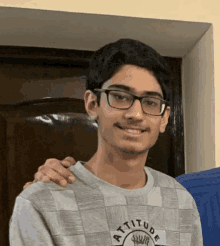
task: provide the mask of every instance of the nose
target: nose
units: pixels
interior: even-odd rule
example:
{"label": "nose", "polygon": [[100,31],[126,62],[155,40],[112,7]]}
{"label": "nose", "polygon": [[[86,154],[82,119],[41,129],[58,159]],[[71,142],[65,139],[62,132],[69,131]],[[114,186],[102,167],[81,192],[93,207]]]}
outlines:
{"label": "nose", "polygon": [[135,118],[142,119],[144,116],[144,112],[143,112],[141,103],[137,98],[133,103],[133,104],[130,108],[126,110],[126,117],[131,118]]}

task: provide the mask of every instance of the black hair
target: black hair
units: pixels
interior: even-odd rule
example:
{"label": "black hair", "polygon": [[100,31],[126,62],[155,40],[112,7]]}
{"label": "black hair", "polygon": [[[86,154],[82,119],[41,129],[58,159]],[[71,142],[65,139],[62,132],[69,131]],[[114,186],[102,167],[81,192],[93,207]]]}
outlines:
{"label": "black hair", "polygon": [[164,58],[151,47],[139,41],[131,39],[121,39],[113,43],[108,44],[104,46],[98,50],[92,55],[89,67],[87,72],[86,89],[93,91],[97,96],[97,102],[100,107],[100,93],[96,93],[93,89],[100,89],[104,83],[116,74],[120,70],[123,65],[128,64],[137,66],[146,69],[154,75],[161,87],[164,96],[164,100],[170,102],[170,91],[171,79],[173,78],[173,74],[169,65]]}

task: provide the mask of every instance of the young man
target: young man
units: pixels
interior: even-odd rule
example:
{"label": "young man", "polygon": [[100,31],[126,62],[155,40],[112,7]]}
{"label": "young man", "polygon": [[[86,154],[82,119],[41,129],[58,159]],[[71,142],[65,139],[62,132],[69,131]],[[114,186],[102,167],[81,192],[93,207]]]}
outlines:
{"label": "young man", "polygon": [[10,245],[87,245],[91,246],[128,245],[167,245],[172,246],[180,245],[203,246],[200,218],[194,199],[175,179],[145,166],[149,149],[154,145],[160,132],[164,132],[169,119],[170,111],[167,102],[169,98],[170,68],[163,58],[154,50],[148,46],[138,41],[127,39],[122,39],[116,42],[104,46],[93,55],[89,69],[84,97],[86,112],[98,122],[98,148],[94,156],[86,163],[79,161],[68,169],[74,174],[76,181],[63,188],[53,183],[38,182],[23,191],[16,199],[10,226]]}

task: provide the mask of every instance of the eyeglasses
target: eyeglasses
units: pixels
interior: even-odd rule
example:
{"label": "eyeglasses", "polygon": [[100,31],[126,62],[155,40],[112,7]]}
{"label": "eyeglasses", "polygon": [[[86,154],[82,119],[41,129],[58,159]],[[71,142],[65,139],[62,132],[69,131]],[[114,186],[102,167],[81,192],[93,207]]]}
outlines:
{"label": "eyeglasses", "polygon": [[142,110],[147,114],[155,116],[161,116],[164,112],[167,107],[168,107],[168,103],[164,100],[157,97],[151,96],[146,96],[142,97],[136,96],[130,93],[124,92],[118,90],[106,89],[94,89],[95,92],[102,92],[106,93],[107,97],[108,104],[113,108],[125,110],[130,108],[133,104],[136,99],[140,101],[142,106]]}

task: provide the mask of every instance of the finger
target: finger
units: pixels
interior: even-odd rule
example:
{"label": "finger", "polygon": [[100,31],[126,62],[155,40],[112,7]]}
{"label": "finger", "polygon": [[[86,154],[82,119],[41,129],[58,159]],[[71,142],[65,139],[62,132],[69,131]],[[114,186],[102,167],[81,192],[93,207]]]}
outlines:
{"label": "finger", "polygon": [[[50,177],[52,181],[53,176],[50,176],[54,174],[55,173],[50,173],[50,169],[54,170],[57,173],[65,179],[70,183],[73,183],[75,180],[75,178],[71,171],[64,167],[61,163],[62,162],[55,159],[49,159],[42,167],[40,172]],[[71,177],[73,178],[69,180],[67,180]],[[57,175],[56,176],[57,178]]]}
{"label": "finger", "polygon": [[41,172],[37,172],[36,174],[35,172],[34,178],[34,182],[41,181],[42,180],[44,176],[47,176]]}
{"label": "finger", "polygon": [[41,169],[43,165],[41,166],[39,166],[38,171],[38,172],[42,170]]}
{"label": "finger", "polygon": [[46,176],[45,176],[40,180],[45,183],[49,183],[50,181],[50,177]]}
{"label": "finger", "polygon": [[73,165],[70,164],[72,163],[66,160],[62,160],[64,161],[60,161],[60,162],[64,167],[68,168]]}
{"label": "finger", "polygon": [[75,165],[76,162],[74,158],[69,156],[67,157],[62,161],[68,161],[70,164],[70,166]]}
{"label": "finger", "polygon": [[32,184],[32,182],[28,182],[23,186],[23,190],[27,188],[28,186]]}
{"label": "finger", "polygon": [[34,181],[34,182],[41,181],[45,183],[49,183],[50,181],[50,177],[49,177],[46,175],[40,172],[37,172],[36,175],[37,177]]}
{"label": "finger", "polygon": [[[64,187],[67,185],[67,180],[63,177],[61,176],[63,175],[59,175],[61,174],[55,171],[57,170],[54,170],[54,169],[47,166],[43,166],[41,170],[45,175],[46,173],[47,178],[48,176],[50,180]],[[66,172],[66,169],[60,164],[60,165]],[[69,176],[65,176],[67,177],[66,179],[68,179]]]}

